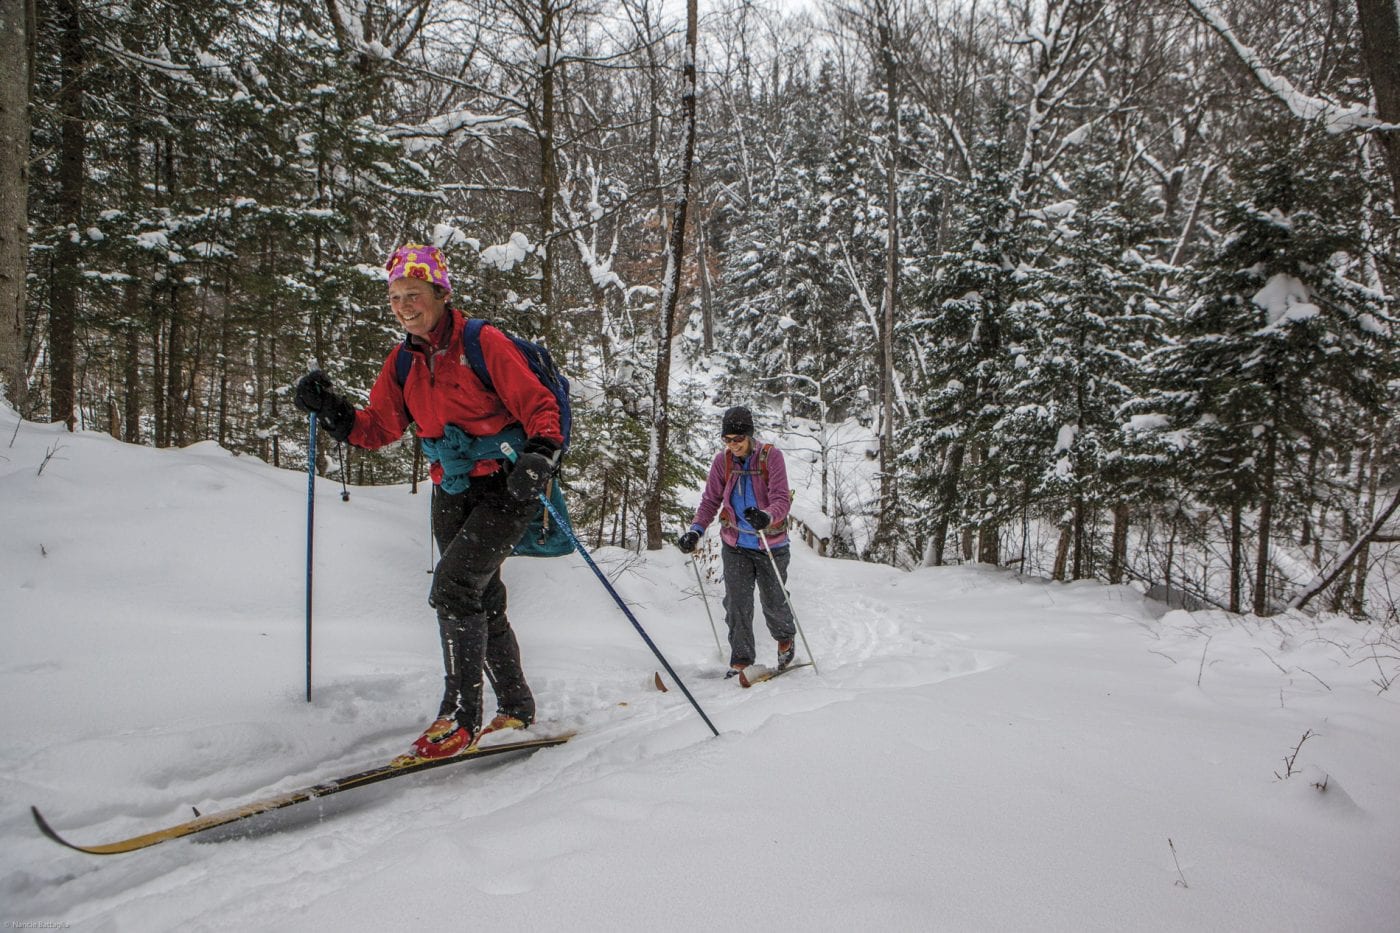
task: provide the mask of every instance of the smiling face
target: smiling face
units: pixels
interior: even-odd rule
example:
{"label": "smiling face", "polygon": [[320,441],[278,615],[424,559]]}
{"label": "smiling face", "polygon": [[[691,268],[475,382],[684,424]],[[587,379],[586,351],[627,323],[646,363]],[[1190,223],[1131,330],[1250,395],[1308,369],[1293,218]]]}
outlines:
{"label": "smiling face", "polygon": [[746,458],[752,450],[752,443],[750,435],[722,435],[722,440],[729,452],[741,458]]}
{"label": "smiling face", "polygon": [[432,284],[420,279],[411,277],[403,277],[392,282],[388,288],[388,297],[391,309],[405,331],[417,337],[426,338],[438,324],[445,312],[447,301],[446,294],[439,298]]}

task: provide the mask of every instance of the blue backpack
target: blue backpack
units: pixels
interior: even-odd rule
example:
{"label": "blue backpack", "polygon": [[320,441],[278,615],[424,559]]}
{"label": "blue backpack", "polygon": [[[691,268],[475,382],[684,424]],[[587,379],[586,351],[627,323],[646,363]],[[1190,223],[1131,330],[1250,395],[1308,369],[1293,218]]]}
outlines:
{"label": "blue backpack", "polygon": [[[521,352],[536,377],[554,396],[559,407],[561,433],[563,438],[561,451],[567,451],[570,440],[572,419],[568,380],[556,367],[547,348],[503,331]],[[494,386],[486,366],[480,342],[481,328],[488,323],[484,318],[469,318],[464,328],[462,339],[466,358],[474,373],[488,391],[495,392]],[[397,348],[395,364],[396,380],[401,389],[405,385],[412,366],[413,357],[406,341]]]}

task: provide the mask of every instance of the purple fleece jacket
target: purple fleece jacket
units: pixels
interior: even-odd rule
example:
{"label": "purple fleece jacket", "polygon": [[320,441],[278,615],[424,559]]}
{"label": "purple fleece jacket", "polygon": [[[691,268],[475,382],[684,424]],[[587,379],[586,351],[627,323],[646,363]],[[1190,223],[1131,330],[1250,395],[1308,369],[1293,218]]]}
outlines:
{"label": "purple fleece jacket", "polygon": [[[691,527],[703,533],[718,514],[721,521],[721,540],[732,546],[738,546],[739,531],[729,502],[741,469],[760,470],[761,439],[754,438],[752,451],[745,462],[722,449],[713,460],[705,487]],[[766,463],[767,482],[760,471],[753,475],[753,488],[758,507],[769,514],[773,527],[782,524],[791,510],[791,496],[784,459],[780,450],[775,446],[769,450]],[[784,531],[765,534],[769,548],[775,548],[787,544],[788,534]],[[732,457],[729,479],[725,482],[725,457]]]}

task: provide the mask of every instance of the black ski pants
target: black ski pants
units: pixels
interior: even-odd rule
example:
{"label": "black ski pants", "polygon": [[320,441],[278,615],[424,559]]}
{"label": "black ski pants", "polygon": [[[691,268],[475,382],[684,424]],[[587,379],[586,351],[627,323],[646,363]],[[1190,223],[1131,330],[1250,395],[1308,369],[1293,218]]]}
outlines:
{"label": "black ski pants", "polygon": [[786,546],[769,551],[737,547],[726,544],[722,546],[722,562],[725,586],[724,604],[731,648],[731,665],[751,665],[756,659],[753,625],[755,584],[758,590],[765,619],[770,635],[777,641],[792,639],[797,632],[785,590],[790,551]]}
{"label": "black ski pants", "polygon": [[488,677],[496,697],[498,711],[532,723],[535,712],[534,699],[523,673],[517,640],[507,617],[507,594],[499,570],[540,506],[537,500],[518,501],[507,491],[504,471],[474,479],[464,493],[452,495],[435,486],[432,507],[433,533],[442,555],[436,567],[429,602],[437,611],[444,663],[444,694],[438,718],[453,717],[475,736],[482,722],[482,679]]}

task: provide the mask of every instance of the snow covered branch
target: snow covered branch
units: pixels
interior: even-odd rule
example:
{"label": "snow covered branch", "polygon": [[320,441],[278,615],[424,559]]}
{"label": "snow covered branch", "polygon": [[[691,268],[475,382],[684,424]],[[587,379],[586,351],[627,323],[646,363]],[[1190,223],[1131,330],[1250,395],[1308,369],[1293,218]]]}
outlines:
{"label": "snow covered branch", "polygon": [[1281,102],[1296,116],[1307,121],[1321,121],[1329,132],[1338,133],[1393,128],[1383,126],[1369,107],[1359,104],[1345,105],[1303,93],[1286,78],[1267,68],[1253,49],[1241,42],[1224,16],[1207,0],[1185,0],[1189,9],[1227,43],[1261,87]]}
{"label": "snow covered branch", "polygon": [[1400,507],[1400,493],[1397,494],[1391,503],[1373,522],[1369,529],[1358,538],[1328,574],[1321,575],[1301,591],[1289,604],[1289,608],[1302,609],[1314,597],[1323,591],[1348,569],[1366,544],[1376,539],[1385,525]]}

